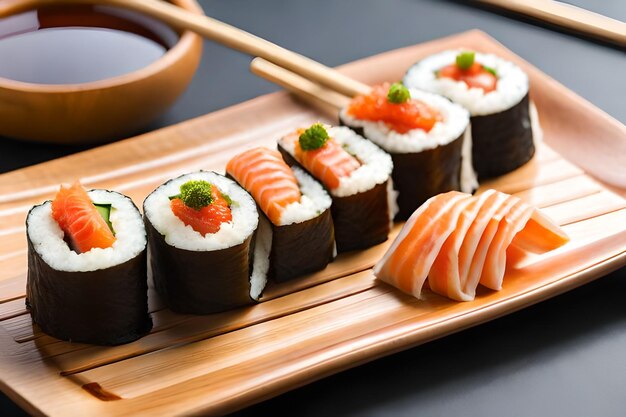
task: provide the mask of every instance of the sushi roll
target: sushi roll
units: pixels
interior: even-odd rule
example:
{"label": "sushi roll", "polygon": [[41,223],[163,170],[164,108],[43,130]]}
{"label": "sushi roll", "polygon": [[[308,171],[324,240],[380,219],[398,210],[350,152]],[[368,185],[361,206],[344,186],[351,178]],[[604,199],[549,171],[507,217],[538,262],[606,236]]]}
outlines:
{"label": "sushi roll", "polygon": [[391,174],[393,166],[390,156],[371,142],[363,138],[347,127],[328,127],[318,123],[306,129],[300,129],[278,140],[278,148],[288,165],[297,166],[305,170],[325,186],[332,198],[331,210],[335,232],[335,237],[338,253],[367,248],[387,240],[392,219],[395,214],[395,194],[392,187]]}
{"label": "sushi roll", "polygon": [[253,303],[259,298],[265,285],[266,271],[262,262],[255,261],[254,235],[258,225],[258,215],[255,204],[249,194],[230,179],[213,172],[200,171],[183,175],[166,182],[153,191],[144,201],[144,216],[148,238],[150,268],[156,289],[170,309],[176,312],[194,314],[210,314]]}
{"label": "sushi roll", "polygon": [[129,198],[116,192],[104,190],[92,190],[87,193],[77,181],[70,187],[62,186],[54,199],[32,208],[28,214],[26,221],[28,247],[28,268],[26,304],[34,321],[45,333],[63,340],[102,345],[117,345],[135,340],[150,331],[152,324],[147,302],[146,234],[140,212]]}
{"label": "sushi roll", "polygon": [[462,107],[441,96],[412,89],[408,89],[400,83],[376,85],[369,94],[355,97],[339,114],[340,123],[349,127],[390,154],[393,162],[392,178],[394,186],[398,193],[397,200],[398,210],[395,220],[406,220],[414,210],[429,198],[443,192],[455,190],[473,192],[477,186],[476,178],[471,163],[471,139],[469,127],[469,113]]}
{"label": "sushi roll", "polygon": [[282,282],[325,268],[336,253],[333,223],[330,210],[331,199],[321,185],[300,168],[294,167],[290,168],[283,160],[279,152],[268,148],[258,147],[237,155],[228,162],[226,172],[251,194],[263,214],[260,224],[257,242],[267,248],[269,264],[268,277],[277,282]]}
{"label": "sushi roll", "polygon": [[533,157],[535,150],[533,139],[533,127],[536,123],[535,109],[529,103],[529,83],[527,75],[517,66],[510,62],[493,55],[459,50],[449,50],[427,57],[409,69],[404,78],[404,84],[410,88],[415,88],[440,94],[468,109],[471,115],[473,165],[480,179],[494,177],[507,173],[523,165]]}

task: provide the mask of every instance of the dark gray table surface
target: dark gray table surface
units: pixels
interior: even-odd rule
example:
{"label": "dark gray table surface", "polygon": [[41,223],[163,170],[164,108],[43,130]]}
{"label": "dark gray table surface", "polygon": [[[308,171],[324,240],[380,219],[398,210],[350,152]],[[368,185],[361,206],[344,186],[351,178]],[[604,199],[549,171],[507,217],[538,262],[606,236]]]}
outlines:
{"label": "dark gray table surface", "polygon": [[[332,376],[241,411],[239,415],[309,415],[532,416],[626,416],[626,267],[595,282],[545,302],[474,328]],[[537,25],[527,20],[496,14],[459,1],[415,0],[310,0],[226,0],[201,1],[206,13],[332,66],[378,53],[474,28],[486,31],[516,53],[622,122],[626,122],[626,57],[624,51]],[[150,130],[172,124],[276,90],[275,86],[251,75],[248,70],[249,58],[207,41],[204,50],[203,61],[189,89],[169,112],[146,129]],[[0,173],[78,151],[84,148],[30,144],[0,138]],[[568,2],[626,21],[626,3],[622,0],[577,0]],[[23,415],[22,410],[0,395],[0,416]]]}

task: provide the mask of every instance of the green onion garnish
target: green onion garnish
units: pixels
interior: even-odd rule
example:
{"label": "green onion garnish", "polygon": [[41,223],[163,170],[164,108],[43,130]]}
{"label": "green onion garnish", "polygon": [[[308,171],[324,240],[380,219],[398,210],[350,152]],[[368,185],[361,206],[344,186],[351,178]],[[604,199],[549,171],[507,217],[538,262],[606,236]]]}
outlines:
{"label": "green onion garnish", "polygon": [[494,68],[483,65],[482,64],[483,69],[495,76],[497,77],[497,73],[495,69]]}
{"label": "green onion garnish", "polygon": [[387,101],[391,103],[397,104],[401,104],[407,101],[411,98],[409,90],[401,83],[393,83],[390,87],[387,96]]}
{"label": "green onion garnish", "polygon": [[329,138],[328,133],[324,127],[321,123],[315,123],[310,127],[303,132],[299,137],[299,142],[301,149],[305,151],[318,149],[322,147],[326,143]]}
{"label": "green onion garnish", "polygon": [[469,69],[473,64],[474,62],[475,56],[475,52],[471,51],[466,51],[462,52],[456,56],[456,64],[460,69],[465,70]]}

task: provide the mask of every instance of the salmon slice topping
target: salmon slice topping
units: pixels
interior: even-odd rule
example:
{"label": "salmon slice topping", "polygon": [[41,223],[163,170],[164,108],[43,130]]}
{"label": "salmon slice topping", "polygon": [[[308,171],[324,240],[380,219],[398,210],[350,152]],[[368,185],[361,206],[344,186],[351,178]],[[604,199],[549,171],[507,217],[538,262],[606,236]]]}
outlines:
{"label": "salmon slice topping", "polygon": [[61,186],[52,203],[52,216],[63,231],[73,250],[80,254],[95,248],[108,248],[112,246],[116,239],[106,221],[100,214],[84,189],[77,180],[69,187]]}
{"label": "salmon slice topping", "polygon": [[568,238],[561,228],[536,209],[516,197],[493,190],[488,190],[477,197],[457,192],[450,192],[438,195],[425,202],[409,219],[381,261],[375,265],[374,272],[377,278],[419,298],[427,278],[429,287],[436,293],[458,301],[471,301],[475,298],[476,288],[480,284],[494,290],[500,290],[505,274],[507,249],[512,246],[517,252],[528,250],[539,253],[555,249],[566,243]]}
{"label": "salmon slice topping", "polygon": [[348,114],[360,120],[377,121],[382,121],[391,129],[402,134],[414,129],[421,129],[427,132],[431,130],[438,121],[443,120],[438,111],[419,100],[409,98],[403,101],[390,101],[391,92],[390,84],[386,83],[385,84],[373,87],[370,94],[357,96],[349,103],[347,110]]}
{"label": "salmon slice topping", "polygon": [[497,89],[497,83],[498,79],[493,69],[486,67],[475,61],[473,52],[462,52],[457,57],[455,63],[446,66],[439,69],[436,74],[438,78],[449,78],[458,81],[462,81],[470,88],[477,88],[482,89],[484,93],[488,93]]}
{"label": "salmon slice topping", "polygon": [[[203,181],[189,181],[181,186],[181,195],[171,199],[170,204],[173,213],[186,225],[190,226],[197,232],[203,236],[216,233],[220,230],[222,224],[227,223],[232,221],[232,212],[230,206],[230,200],[213,184]],[[190,191],[190,187],[196,187]]]}
{"label": "salmon slice topping", "polygon": [[309,130],[300,129],[285,139],[294,142],[295,159],[307,169],[312,175],[323,183],[328,189],[335,189],[339,187],[342,178],[348,176],[354,171],[360,167],[359,161],[345,150],[337,141],[330,137],[324,140],[323,144],[315,149],[307,149],[303,148],[300,138]]}
{"label": "salmon slice topping", "polygon": [[262,147],[258,147],[240,154],[229,161],[226,167],[226,172],[249,192],[266,215],[273,224],[279,225],[284,209],[290,204],[300,201],[301,193],[297,180],[290,168],[284,161],[278,151]]}

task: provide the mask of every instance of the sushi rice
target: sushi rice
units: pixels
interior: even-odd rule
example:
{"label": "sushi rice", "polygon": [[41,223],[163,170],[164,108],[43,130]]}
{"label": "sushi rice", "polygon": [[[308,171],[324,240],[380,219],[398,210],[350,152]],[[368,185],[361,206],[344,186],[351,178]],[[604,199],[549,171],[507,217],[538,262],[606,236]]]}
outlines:
{"label": "sushi rice", "polygon": [[[193,251],[205,251],[225,249],[242,243],[256,230],[258,223],[258,215],[253,198],[233,181],[215,173],[207,171],[200,171],[181,176],[165,183],[147,197],[144,203],[145,214],[157,231],[165,237],[166,243],[177,248]],[[219,232],[203,236],[190,226],[183,223],[172,211],[169,197],[179,194],[181,185],[190,180],[205,180],[217,186],[221,193],[229,196],[234,203],[231,207],[233,221],[221,224]]]}
{"label": "sushi rice", "polygon": [[340,117],[346,125],[363,129],[364,136],[386,151],[393,153],[416,153],[446,145],[463,135],[461,178],[461,191],[466,192],[472,192],[477,186],[476,175],[472,167],[471,148],[471,134],[469,126],[469,112],[462,107],[439,95],[413,89],[409,89],[412,99],[420,100],[439,111],[443,119],[435,124],[431,130],[427,132],[421,129],[413,129],[403,134],[391,129],[384,121],[372,121],[356,119],[347,112],[347,107],[341,110]]}
{"label": "sushi rice", "polygon": [[286,206],[280,220],[280,226],[303,222],[316,217],[330,207],[332,202],[331,198],[321,185],[310,175],[298,167],[290,167],[298,182],[302,195],[300,201],[292,203]]}
{"label": "sushi rice", "polygon": [[116,240],[110,248],[95,248],[80,254],[71,250],[69,246],[64,239],[64,232],[53,218],[51,209],[52,205],[50,201],[34,207],[28,214],[26,222],[28,236],[33,245],[34,249],[49,266],[57,271],[78,272],[85,272],[108,268],[125,262],[136,257],[139,253],[145,249],[147,240],[142,218],[140,213],[130,198],[116,192],[104,190],[92,190],[87,193],[94,203],[105,204],[111,204],[110,221],[115,232]]}

